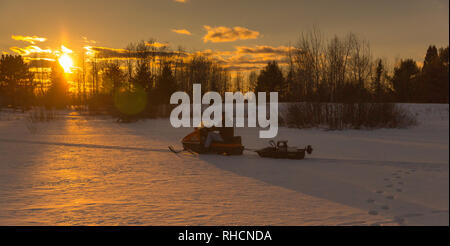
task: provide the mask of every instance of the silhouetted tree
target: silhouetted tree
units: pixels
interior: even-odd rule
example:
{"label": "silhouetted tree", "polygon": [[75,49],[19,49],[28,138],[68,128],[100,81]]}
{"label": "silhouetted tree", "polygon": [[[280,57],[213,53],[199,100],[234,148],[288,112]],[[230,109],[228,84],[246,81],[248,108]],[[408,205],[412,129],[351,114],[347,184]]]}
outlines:
{"label": "silhouetted tree", "polygon": [[[417,101],[422,102],[448,102],[448,47],[446,52],[445,49],[441,49],[441,56],[438,52],[438,49],[434,46],[429,46],[426,54],[421,72],[419,90],[417,96]],[[445,56],[447,56],[447,62],[445,62]],[[444,54],[447,52],[447,55]]]}
{"label": "silhouetted tree", "polygon": [[256,71],[251,71],[249,75],[248,76],[248,91],[250,91],[254,92],[256,89],[257,85],[258,75]]}
{"label": "silhouetted tree", "polygon": [[140,62],[136,64],[135,73],[132,78],[132,84],[136,86],[140,86],[142,88],[149,94],[153,87],[153,83],[152,74],[148,63],[142,62]]}
{"label": "silhouetted tree", "polygon": [[63,69],[59,63],[55,62],[52,68],[50,78],[51,85],[46,94],[46,106],[49,107],[61,109],[68,105],[70,100],[69,95],[69,87]]}
{"label": "silhouetted tree", "polygon": [[103,87],[106,91],[108,93],[112,95],[117,92],[117,90],[123,86],[125,79],[125,75],[120,68],[119,64],[115,63],[107,63],[104,69],[103,70],[102,76],[103,82]]}
{"label": "silhouetted tree", "polygon": [[21,56],[7,55],[2,55],[0,61],[0,103],[6,105],[10,105],[14,107],[19,106],[29,106],[34,96],[33,92],[34,90],[33,78],[33,74],[29,70],[29,66],[26,64]]}
{"label": "silhouetted tree", "polygon": [[243,90],[244,78],[242,74],[242,72],[238,71],[235,76],[234,81],[234,91],[238,91],[242,92]]}
{"label": "silhouetted tree", "polygon": [[316,100],[314,92],[318,90],[319,84],[323,81],[324,71],[324,64],[325,60],[324,53],[324,43],[323,36],[319,29],[315,28],[306,33],[302,33],[298,42],[292,55],[296,72],[294,81],[298,84],[295,86],[298,90],[297,96],[299,100]]}
{"label": "silhouetted tree", "polygon": [[173,93],[177,90],[176,82],[174,77],[172,73],[171,64],[167,62],[162,65],[162,70],[160,75],[158,75],[156,82],[156,91],[155,96],[157,105],[158,104],[169,104],[169,101],[172,94]]}
{"label": "silhouetted tree", "polygon": [[286,101],[295,101],[295,96],[296,96],[294,92],[296,91],[295,88],[294,76],[294,71],[293,69],[289,69],[285,81],[285,89],[283,95],[283,100]]}
{"label": "silhouetted tree", "polygon": [[279,92],[284,82],[284,78],[281,70],[278,65],[276,61],[272,61],[267,64],[267,65],[260,73],[257,80],[256,92]]}
{"label": "silhouetted tree", "polygon": [[385,87],[384,82],[386,75],[385,67],[382,60],[378,59],[376,68],[375,69],[375,74],[372,83],[372,88],[374,96],[374,100],[377,102],[382,102],[384,98],[385,94]]}
{"label": "silhouetted tree", "polygon": [[441,104],[442,103],[449,103],[449,46],[446,47],[439,50],[439,57],[441,66],[440,77],[441,84],[442,88],[440,91],[440,96],[439,96]]}
{"label": "silhouetted tree", "polygon": [[413,101],[415,93],[417,92],[418,77],[420,70],[417,65],[415,61],[411,59],[401,61],[399,66],[394,69],[394,74],[392,80],[393,85],[398,102],[409,102]]}

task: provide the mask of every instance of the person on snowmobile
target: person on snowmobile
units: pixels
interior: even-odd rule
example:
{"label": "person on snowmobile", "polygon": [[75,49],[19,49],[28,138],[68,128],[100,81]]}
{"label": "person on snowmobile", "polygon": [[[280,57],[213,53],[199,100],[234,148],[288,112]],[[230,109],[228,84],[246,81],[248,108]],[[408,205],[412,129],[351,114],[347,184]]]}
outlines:
{"label": "person on snowmobile", "polygon": [[204,148],[209,149],[213,141],[214,142],[231,142],[234,136],[234,128],[232,127],[225,127],[225,114],[222,114],[222,127],[214,127],[214,126],[208,129],[208,133],[206,138]]}
{"label": "person on snowmobile", "polygon": [[213,141],[218,142],[224,142],[224,140],[221,136],[220,133],[218,133],[215,131],[217,127],[211,127],[208,131],[204,146],[206,149],[210,149],[210,147]]}

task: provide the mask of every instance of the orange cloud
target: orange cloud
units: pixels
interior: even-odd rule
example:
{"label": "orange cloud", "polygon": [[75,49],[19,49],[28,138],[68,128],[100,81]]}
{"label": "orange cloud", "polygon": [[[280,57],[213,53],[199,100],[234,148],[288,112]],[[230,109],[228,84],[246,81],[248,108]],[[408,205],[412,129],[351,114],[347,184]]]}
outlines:
{"label": "orange cloud", "polygon": [[47,40],[47,39],[43,37],[33,36],[28,36],[16,35],[12,35],[11,38],[15,40],[28,42],[28,43],[32,44],[36,44],[36,42],[43,42]]}
{"label": "orange cloud", "polygon": [[246,54],[272,54],[283,55],[287,55],[290,50],[292,51],[296,48],[291,47],[281,46],[277,47],[267,46],[260,46],[252,47],[242,46],[238,46],[237,48],[236,46],[237,53]]}
{"label": "orange cloud", "polygon": [[90,40],[86,37],[84,36],[80,37],[82,38],[84,43],[89,44],[95,44],[98,43],[94,40]]}
{"label": "orange cloud", "polygon": [[291,47],[291,48],[284,46],[275,47],[269,46],[256,46],[252,47],[244,46],[237,46],[234,51],[217,51],[209,50],[198,51],[190,54],[191,56],[196,55],[200,55],[209,57],[213,59],[220,64],[225,68],[230,71],[248,71],[261,69],[266,66],[269,61],[276,61],[282,66],[288,65],[288,53],[290,49],[292,50],[296,49]]}
{"label": "orange cloud", "polygon": [[255,39],[259,37],[260,33],[257,31],[250,30],[246,28],[242,27],[236,27],[230,28],[222,26],[216,27],[211,27],[206,25],[203,27],[207,30],[207,34],[203,38],[204,43],[211,42],[215,43],[222,42],[230,42],[240,40]]}
{"label": "orange cloud", "polygon": [[174,32],[178,34],[189,35],[191,35],[191,32],[185,29],[172,29],[172,32]]}
{"label": "orange cloud", "polygon": [[162,43],[158,42],[154,41],[156,42],[145,42],[145,45],[150,47],[159,48],[165,48],[169,46],[169,44],[167,43]]}
{"label": "orange cloud", "polygon": [[182,3],[186,3],[188,1],[186,0],[173,0],[176,2]]}
{"label": "orange cloud", "polygon": [[31,45],[24,48],[16,47],[12,47],[10,48],[12,51],[17,53],[23,56],[27,56],[32,54],[34,53],[41,54],[39,53],[44,53],[51,54],[53,51],[50,49],[41,49],[40,47],[33,45]]}
{"label": "orange cloud", "polygon": [[155,51],[151,50],[142,52],[138,51],[116,48],[101,47],[89,46],[85,46],[84,48],[86,51],[85,55],[94,56],[100,59],[119,59],[138,58],[144,56],[165,57],[178,55],[179,54],[174,52],[161,50]]}

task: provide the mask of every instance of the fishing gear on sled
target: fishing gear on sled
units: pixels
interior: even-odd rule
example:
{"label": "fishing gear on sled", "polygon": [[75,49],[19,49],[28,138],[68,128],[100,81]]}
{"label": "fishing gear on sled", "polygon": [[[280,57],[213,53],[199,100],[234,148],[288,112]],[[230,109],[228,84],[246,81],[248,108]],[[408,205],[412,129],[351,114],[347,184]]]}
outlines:
{"label": "fishing gear on sled", "polygon": [[266,158],[291,159],[304,159],[306,153],[311,155],[313,148],[309,145],[304,148],[300,148],[288,146],[287,141],[285,140],[276,142],[272,140],[269,141],[269,146],[264,148],[255,150],[246,148],[242,145],[241,136],[234,136],[234,132],[233,128],[220,128],[219,130],[224,141],[213,141],[209,147],[205,147],[205,141],[211,129],[201,127],[199,128],[195,128],[195,130],[183,138],[181,142],[183,146],[183,150],[176,150],[173,146],[169,146],[169,150],[175,153],[179,153],[185,151],[193,153],[204,154],[210,153],[211,154],[238,155],[242,155],[244,150],[255,152],[261,157]]}

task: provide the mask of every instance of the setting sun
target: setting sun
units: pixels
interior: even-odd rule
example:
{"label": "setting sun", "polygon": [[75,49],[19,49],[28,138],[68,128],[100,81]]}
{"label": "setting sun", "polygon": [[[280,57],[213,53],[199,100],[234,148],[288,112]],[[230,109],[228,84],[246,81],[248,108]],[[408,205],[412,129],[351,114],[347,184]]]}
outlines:
{"label": "setting sun", "polygon": [[65,73],[71,73],[71,69],[73,68],[73,61],[71,57],[67,54],[64,54],[59,57],[58,61],[63,68]]}
{"label": "setting sun", "polygon": [[58,61],[63,68],[65,73],[71,73],[73,68],[74,68],[74,63],[72,58],[69,54],[74,52],[63,45],[61,47],[61,55],[59,56]]}

